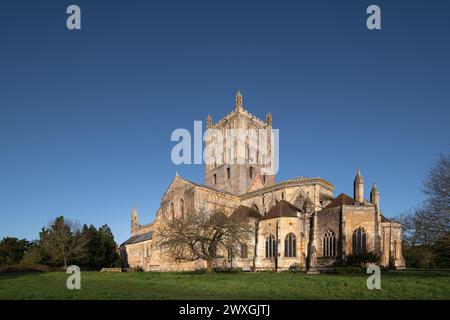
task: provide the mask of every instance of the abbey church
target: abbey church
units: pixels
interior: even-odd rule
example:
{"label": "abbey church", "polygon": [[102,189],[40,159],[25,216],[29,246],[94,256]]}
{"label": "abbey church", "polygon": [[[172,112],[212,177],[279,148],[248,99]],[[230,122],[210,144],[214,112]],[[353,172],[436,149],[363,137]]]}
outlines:
{"label": "abbey church", "polygon": [[[178,262],[157,245],[157,224],[201,207],[212,208],[221,207],[229,216],[237,214],[246,216],[256,227],[256,231],[247,244],[242,244],[238,254],[232,257],[225,255],[214,263],[218,267],[234,267],[249,271],[268,270],[287,270],[293,267],[313,273],[329,269],[339,264],[345,264],[349,256],[371,252],[380,255],[382,266],[398,269],[405,266],[401,248],[401,225],[383,216],[380,205],[380,194],[376,184],[372,185],[367,200],[364,192],[368,189],[361,172],[357,170],[353,183],[354,187],[353,195],[341,194],[335,196],[335,187],[331,182],[319,177],[298,177],[277,183],[275,175],[266,170],[267,162],[264,155],[246,148],[240,161],[227,161],[240,156],[225,149],[221,154],[224,158],[205,165],[204,183],[200,184],[185,179],[177,174],[163,195],[154,222],[140,226],[136,207],[131,210],[131,237],[121,245],[121,250],[130,267],[141,268],[145,271],[183,271],[205,269],[206,261]],[[242,96],[238,91],[233,110],[215,124],[209,115],[206,122],[207,128],[221,131],[226,140],[228,130],[245,129],[272,130],[272,117],[269,113],[264,120],[259,119],[244,108]],[[206,146],[212,141],[206,140]]]}

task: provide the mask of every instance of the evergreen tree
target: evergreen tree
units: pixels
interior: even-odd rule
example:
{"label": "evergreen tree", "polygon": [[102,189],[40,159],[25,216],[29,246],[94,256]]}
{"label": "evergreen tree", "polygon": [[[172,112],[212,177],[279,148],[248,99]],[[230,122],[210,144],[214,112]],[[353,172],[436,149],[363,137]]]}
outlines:
{"label": "evergreen tree", "polygon": [[28,242],[24,239],[19,240],[18,238],[8,237],[4,237],[0,242],[0,266],[5,265],[11,265],[19,263],[22,259],[26,252],[28,248]]}

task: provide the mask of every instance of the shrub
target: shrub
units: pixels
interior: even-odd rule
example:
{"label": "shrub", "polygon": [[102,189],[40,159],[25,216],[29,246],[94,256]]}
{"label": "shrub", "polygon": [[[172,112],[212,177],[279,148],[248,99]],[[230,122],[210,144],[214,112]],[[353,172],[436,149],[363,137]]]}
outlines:
{"label": "shrub", "polygon": [[366,272],[365,268],[352,266],[347,266],[345,267],[336,267],[336,269],[335,270],[337,274],[362,274]]}
{"label": "shrub", "polygon": [[54,270],[50,267],[46,265],[33,265],[17,264],[15,265],[10,265],[0,268],[0,273],[17,273],[36,272],[49,272]]}
{"label": "shrub", "polygon": [[357,255],[353,255],[347,256],[346,265],[347,266],[357,267],[362,268],[366,267],[369,264],[379,264],[381,260],[381,256],[379,254],[369,251],[371,252],[362,253]]}
{"label": "shrub", "polygon": [[289,265],[288,269],[289,271],[294,273],[301,270],[301,264],[297,263],[293,263]]}

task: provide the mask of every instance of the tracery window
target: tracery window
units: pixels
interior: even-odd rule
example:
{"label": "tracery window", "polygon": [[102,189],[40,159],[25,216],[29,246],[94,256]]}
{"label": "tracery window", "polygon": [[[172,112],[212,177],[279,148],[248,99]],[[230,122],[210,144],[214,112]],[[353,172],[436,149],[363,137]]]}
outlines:
{"label": "tracery window", "polygon": [[265,254],[266,258],[271,258],[275,257],[276,253],[276,244],[275,237],[272,235],[270,235],[266,237],[265,246]]}
{"label": "tracery window", "polygon": [[366,235],[365,231],[362,227],[358,227],[353,233],[352,240],[352,251],[353,255],[358,255],[366,252]]}
{"label": "tracery window", "polygon": [[332,257],[336,256],[336,240],[334,231],[330,229],[329,229],[325,232],[323,240],[323,256],[328,257]]}

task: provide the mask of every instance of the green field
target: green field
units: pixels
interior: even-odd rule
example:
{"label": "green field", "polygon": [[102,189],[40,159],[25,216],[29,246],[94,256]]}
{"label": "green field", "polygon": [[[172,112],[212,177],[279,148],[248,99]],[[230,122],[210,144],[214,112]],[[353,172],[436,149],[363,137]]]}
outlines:
{"label": "green field", "polygon": [[233,273],[211,274],[185,273],[115,273],[81,272],[81,290],[67,290],[66,285],[67,276],[64,272],[13,274],[0,274],[0,299],[199,299],[203,300],[210,299],[450,299],[450,272],[401,271],[381,273],[381,290],[368,290],[366,286],[367,276],[363,274],[357,275],[342,275],[332,274],[308,275],[301,273]]}

